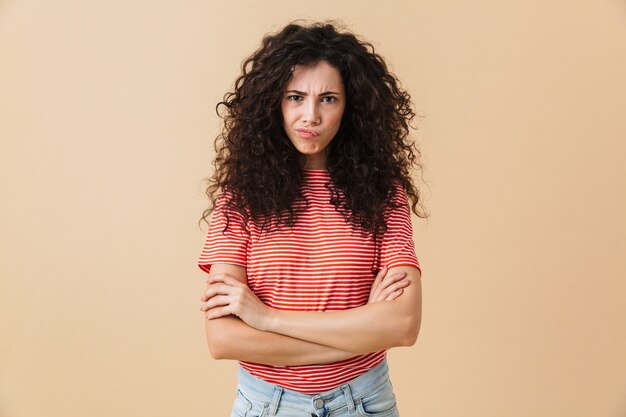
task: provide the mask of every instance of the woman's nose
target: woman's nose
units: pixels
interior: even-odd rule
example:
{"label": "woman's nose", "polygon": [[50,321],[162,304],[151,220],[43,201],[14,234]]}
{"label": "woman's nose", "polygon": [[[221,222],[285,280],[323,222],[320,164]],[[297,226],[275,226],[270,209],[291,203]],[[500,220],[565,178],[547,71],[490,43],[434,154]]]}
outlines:
{"label": "woman's nose", "polygon": [[311,99],[306,105],[303,117],[303,122],[317,124],[320,120],[319,109],[317,103]]}

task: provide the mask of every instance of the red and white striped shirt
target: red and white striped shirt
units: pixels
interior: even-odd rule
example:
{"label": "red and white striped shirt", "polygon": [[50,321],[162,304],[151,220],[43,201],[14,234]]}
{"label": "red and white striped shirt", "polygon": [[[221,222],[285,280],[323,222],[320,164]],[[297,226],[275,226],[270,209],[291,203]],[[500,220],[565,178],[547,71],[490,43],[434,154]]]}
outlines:
{"label": "red and white striped shirt", "polygon": [[[261,235],[259,226],[251,217],[245,225],[241,214],[229,209],[229,229],[222,235],[226,220],[224,215],[226,191],[218,196],[203,249],[197,264],[203,271],[209,272],[212,263],[228,263],[246,267],[249,287],[263,303],[275,309],[305,311],[327,311],[351,309],[366,304],[374,278],[372,267],[377,271],[385,265],[390,266],[409,265],[421,270],[414,251],[411,219],[406,192],[398,182],[394,201],[403,205],[386,213],[387,230],[378,242],[376,251],[370,234],[346,221],[330,202],[330,191],[323,186],[331,180],[328,170],[305,170],[303,193],[310,206],[299,212],[293,230],[286,226]],[[275,366],[239,360],[241,366],[255,376],[298,392],[314,394],[333,389],[364,373],[378,364],[385,358],[387,350],[354,356],[349,359],[332,363],[300,366]]]}

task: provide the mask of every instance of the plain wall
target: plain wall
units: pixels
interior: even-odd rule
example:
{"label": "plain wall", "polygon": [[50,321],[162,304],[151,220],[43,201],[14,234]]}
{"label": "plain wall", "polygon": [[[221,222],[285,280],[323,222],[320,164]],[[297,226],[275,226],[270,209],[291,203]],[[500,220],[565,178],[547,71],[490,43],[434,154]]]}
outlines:
{"label": "plain wall", "polygon": [[276,31],[293,18],[337,19],[374,44],[412,97],[418,116],[412,135],[423,153],[423,201],[431,215],[427,222],[414,216],[415,250],[423,269],[423,322],[416,346],[389,351],[390,371],[402,417],[622,417],[626,416],[626,8],[624,1],[362,1],[289,2],[285,1],[3,1],[0,9],[0,417],[228,416],[235,393],[237,363],[212,360],[206,345],[203,314],[199,310],[206,275],[195,266],[207,230],[196,223],[207,204],[202,179],[210,174],[214,139],[221,127],[214,106],[233,85],[243,59],[257,48],[264,33]]}

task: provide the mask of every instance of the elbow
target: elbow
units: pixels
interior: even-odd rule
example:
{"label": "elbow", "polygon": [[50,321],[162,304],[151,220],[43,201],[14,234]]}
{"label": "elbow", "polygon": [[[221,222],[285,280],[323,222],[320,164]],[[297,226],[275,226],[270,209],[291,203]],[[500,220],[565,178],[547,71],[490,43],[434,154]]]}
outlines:
{"label": "elbow", "polygon": [[412,346],[416,343],[418,336],[419,331],[409,331],[411,332],[407,332],[403,345],[403,346],[407,347],[411,347]]}
{"label": "elbow", "polygon": [[209,320],[207,320],[206,327],[206,338],[209,351],[212,358],[217,360],[226,358],[227,347],[225,343],[226,339],[223,335],[223,332],[215,331],[217,329],[211,329],[212,326],[216,326],[216,323],[209,323]]}
{"label": "elbow", "polygon": [[209,340],[208,343],[209,352],[212,358],[216,360],[223,359],[223,353],[221,347],[216,343]]}
{"label": "elbow", "polygon": [[407,327],[403,333],[404,337],[401,343],[402,346],[409,347],[413,346],[416,342],[419,334],[421,323],[421,319],[413,319],[409,321]]}

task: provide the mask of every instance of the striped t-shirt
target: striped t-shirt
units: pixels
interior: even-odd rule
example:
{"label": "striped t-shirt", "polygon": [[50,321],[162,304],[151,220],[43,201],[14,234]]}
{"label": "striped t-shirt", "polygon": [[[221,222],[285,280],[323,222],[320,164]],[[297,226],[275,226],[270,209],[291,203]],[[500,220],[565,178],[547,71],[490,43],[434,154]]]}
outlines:
{"label": "striped t-shirt", "polygon": [[[197,265],[207,273],[212,263],[227,263],[246,267],[249,287],[264,304],[276,309],[304,311],[329,311],[355,308],[366,304],[375,275],[372,270],[378,271],[385,265],[392,267],[402,265],[414,266],[421,271],[414,249],[411,220],[406,191],[397,183],[395,201],[403,206],[386,212],[387,230],[375,247],[370,233],[346,221],[329,201],[331,194],[323,185],[331,180],[328,170],[305,169],[303,193],[310,205],[299,213],[293,230],[285,226],[261,235],[259,226],[251,217],[245,225],[241,214],[234,210],[229,210],[229,229],[222,235],[225,224],[225,198],[229,192],[223,192],[217,199],[204,245]],[[276,366],[239,360],[240,365],[254,376],[298,392],[314,394],[333,389],[364,373],[378,364],[385,358],[387,350],[355,355],[349,359],[332,363],[297,366]]]}

